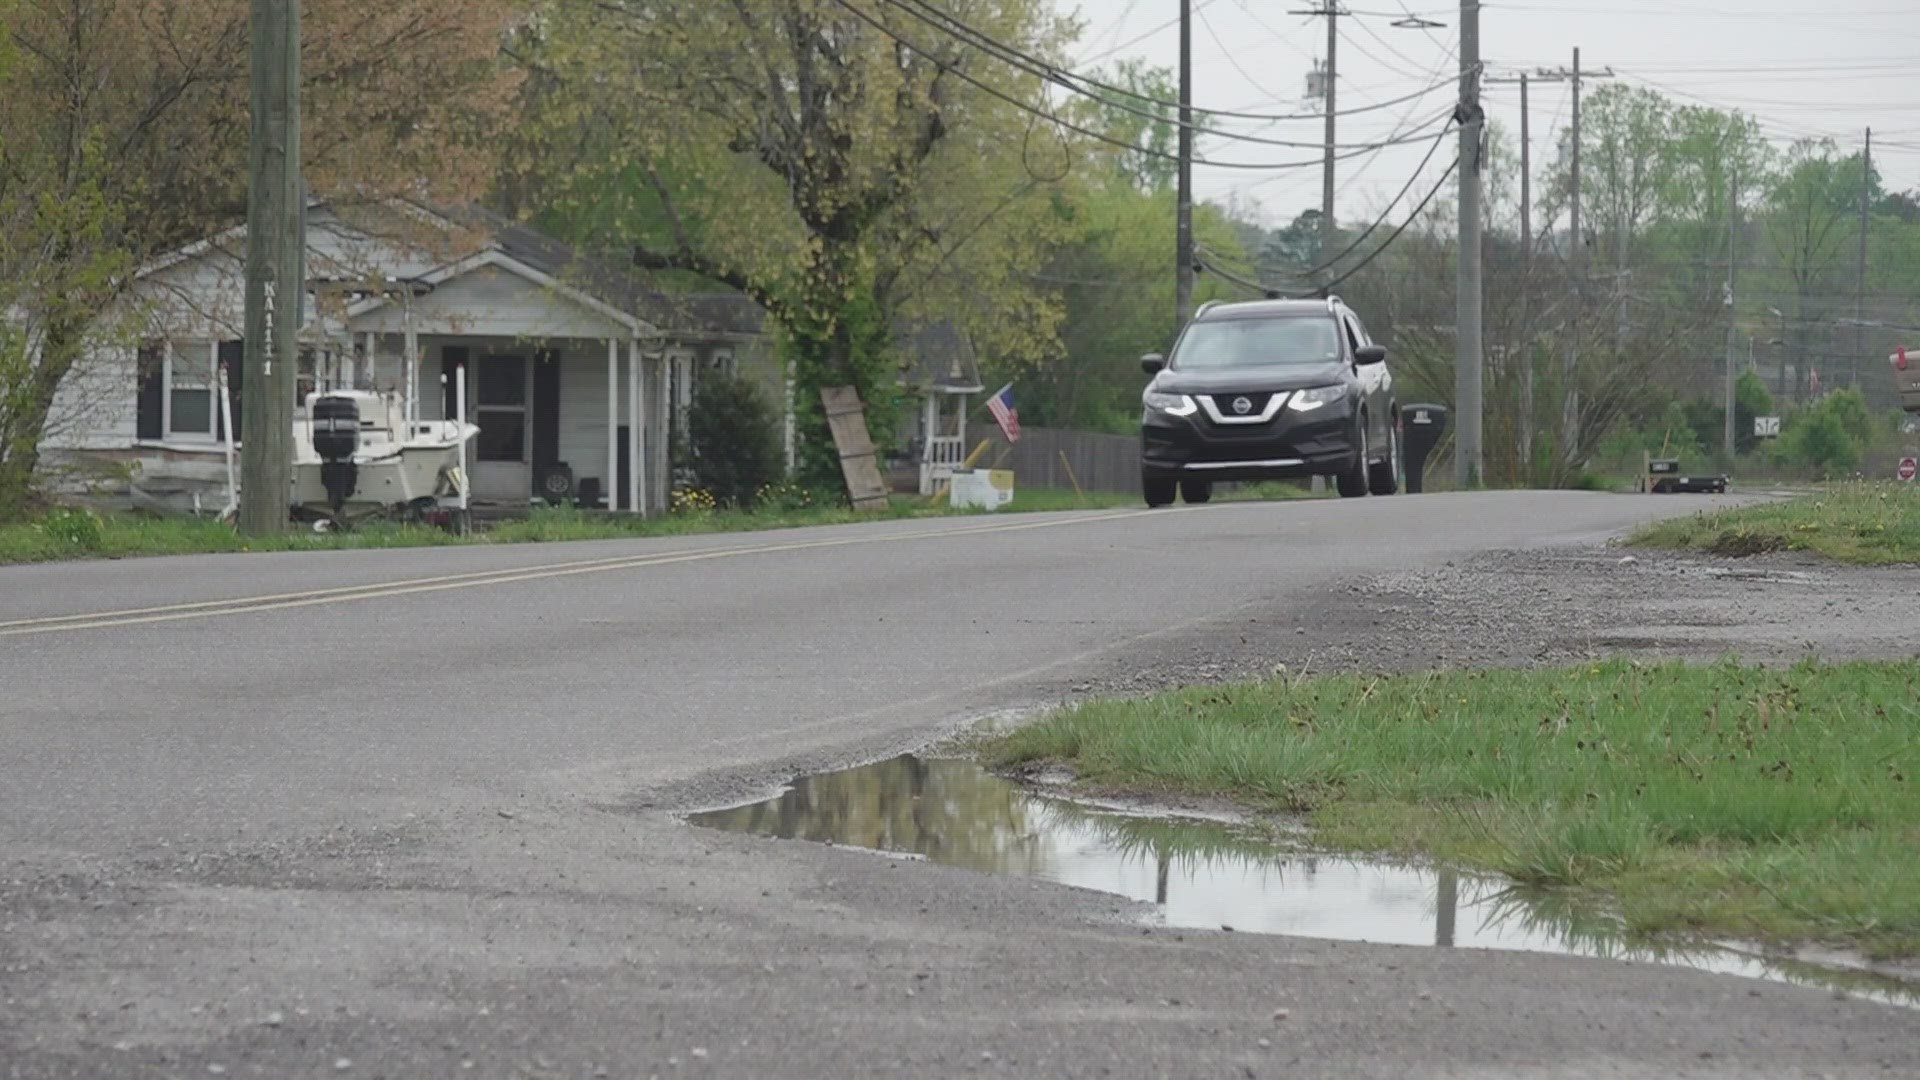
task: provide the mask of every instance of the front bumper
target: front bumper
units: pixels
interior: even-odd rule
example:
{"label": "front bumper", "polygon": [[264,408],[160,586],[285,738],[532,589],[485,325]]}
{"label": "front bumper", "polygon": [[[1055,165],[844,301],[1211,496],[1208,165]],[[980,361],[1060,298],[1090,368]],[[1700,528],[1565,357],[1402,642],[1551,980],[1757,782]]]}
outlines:
{"label": "front bumper", "polygon": [[1148,411],[1142,422],[1142,466],[1144,475],[1157,478],[1184,477],[1224,481],[1299,479],[1351,471],[1358,453],[1355,418],[1349,406],[1333,405],[1305,414],[1284,410],[1266,423],[1226,426],[1216,424],[1202,412],[1186,418]]}

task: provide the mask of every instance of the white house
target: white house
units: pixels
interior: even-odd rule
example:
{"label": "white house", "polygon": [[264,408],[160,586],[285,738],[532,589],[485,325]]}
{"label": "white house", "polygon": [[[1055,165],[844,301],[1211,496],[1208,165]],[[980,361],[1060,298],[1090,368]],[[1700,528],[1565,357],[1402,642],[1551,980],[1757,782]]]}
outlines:
{"label": "white house", "polygon": [[[669,449],[701,371],[724,367],[755,380],[777,407],[786,400],[784,375],[765,340],[759,307],[738,294],[669,295],[653,291],[619,268],[593,263],[554,239],[478,210],[445,211],[389,200],[369,206],[312,205],[307,222],[309,297],[302,328],[296,413],[310,391],[348,388],[402,392],[418,420],[446,419],[454,412],[456,371],[467,375],[468,420],[481,429],[471,448],[469,471],[474,505],[512,511],[539,496],[623,509],[663,510],[670,495]],[[140,504],[221,506],[227,473],[218,452],[227,436],[217,389],[224,366],[234,409],[240,404],[245,233],[242,226],[178,251],[141,270],[131,294],[145,335],[141,344],[101,349],[64,381],[42,453],[52,467],[138,466],[123,491]]]}

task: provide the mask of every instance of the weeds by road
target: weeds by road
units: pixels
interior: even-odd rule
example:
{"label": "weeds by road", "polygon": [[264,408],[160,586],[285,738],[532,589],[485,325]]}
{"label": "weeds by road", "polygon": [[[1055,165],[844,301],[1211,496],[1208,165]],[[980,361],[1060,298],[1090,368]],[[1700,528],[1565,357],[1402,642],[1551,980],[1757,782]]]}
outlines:
{"label": "weeds by road", "polygon": [[1886,957],[1920,955],[1920,742],[1920,662],[1801,666],[1774,671],[1728,662],[1708,668],[1619,662],[1575,669],[1275,680],[1079,706],[988,744],[989,765],[1065,762],[1093,787],[1156,794],[1226,796],[1263,808],[1307,812],[1322,842],[1338,848],[1417,854],[1505,874],[1526,885],[1569,890],[1611,903],[1635,933],[1673,931],[1843,943]]}
{"label": "weeds by road", "polygon": [[[953,509],[923,498],[897,497],[883,514],[868,514],[837,506],[755,511],[716,510],[639,518],[566,509],[538,509],[525,518],[504,521],[464,538],[437,528],[370,523],[351,532],[319,534],[303,529],[279,538],[249,538],[216,521],[56,509],[28,521],[0,524],[0,565],[79,559],[274,551],[302,551],[579,541],[742,532],[983,513]],[[1000,514],[1115,508],[1140,505],[1134,496],[1023,488]],[[1278,485],[1224,493],[1221,500],[1298,498],[1295,488]]]}
{"label": "weeds by road", "polygon": [[1920,562],[1920,488],[1908,483],[1854,483],[1835,486],[1819,493],[1772,504],[1713,511],[1648,526],[1630,540],[1639,546],[1700,550],[1727,557],[1743,557],[1781,551],[1805,551],[1855,565],[1888,565]]}

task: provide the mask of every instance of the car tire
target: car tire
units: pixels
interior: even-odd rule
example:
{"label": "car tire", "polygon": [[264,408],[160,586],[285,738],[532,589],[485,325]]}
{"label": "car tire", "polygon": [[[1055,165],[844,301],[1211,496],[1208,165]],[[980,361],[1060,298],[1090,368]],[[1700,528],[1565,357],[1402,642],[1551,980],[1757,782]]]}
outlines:
{"label": "car tire", "polygon": [[1211,481],[1194,479],[1181,480],[1179,485],[1181,498],[1186,503],[1192,505],[1206,504],[1211,500],[1213,493],[1213,485]]}
{"label": "car tire", "polygon": [[1149,508],[1158,508],[1170,505],[1175,501],[1178,491],[1178,484],[1174,479],[1158,477],[1142,474],[1142,488],[1146,503]]}
{"label": "car tire", "polygon": [[1368,459],[1370,451],[1366,419],[1362,416],[1357,437],[1358,447],[1352,467],[1336,476],[1336,485],[1341,498],[1359,498],[1369,495],[1369,477],[1370,467]]}
{"label": "car tire", "polygon": [[1384,461],[1369,465],[1369,493],[1374,496],[1394,496],[1400,491],[1400,451],[1398,427],[1396,423],[1389,428],[1389,444],[1388,453]]}

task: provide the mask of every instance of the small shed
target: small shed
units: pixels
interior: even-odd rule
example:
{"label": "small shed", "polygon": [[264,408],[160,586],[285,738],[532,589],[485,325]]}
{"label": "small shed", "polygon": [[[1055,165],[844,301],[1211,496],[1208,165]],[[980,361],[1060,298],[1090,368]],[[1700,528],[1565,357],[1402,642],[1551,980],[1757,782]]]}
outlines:
{"label": "small shed", "polygon": [[932,495],[941,483],[948,481],[967,456],[966,427],[970,396],[983,391],[976,354],[967,333],[950,321],[908,325],[896,332],[895,345],[903,359],[904,372],[900,384],[910,395],[922,398],[917,440],[920,494]]}

